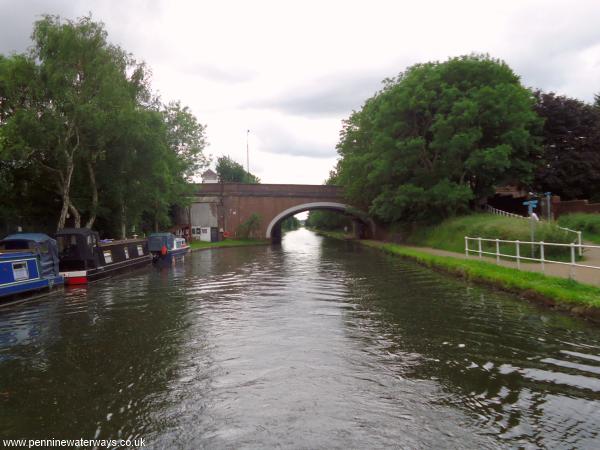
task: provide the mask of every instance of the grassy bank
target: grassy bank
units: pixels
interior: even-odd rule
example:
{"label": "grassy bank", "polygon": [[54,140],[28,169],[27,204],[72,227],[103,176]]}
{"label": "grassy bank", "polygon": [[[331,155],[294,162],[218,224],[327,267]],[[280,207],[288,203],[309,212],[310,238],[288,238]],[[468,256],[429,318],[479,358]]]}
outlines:
{"label": "grassy bank", "polygon": [[192,251],[212,248],[235,247],[245,246],[266,245],[270,244],[270,240],[240,239],[225,239],[225,240],[217,242],[193,241],[190,245]]}
{"label": "grassy bank", "polygon": [[[548,276],[539,273],[522,271],[476,260],[469,260],[429,254],[424,251],[395,244],[369,240],[356,241],[363,245],[395,255],[413,260],[423,265],[471,280],[475,282],[490,285],[526,298],[591,318],[600,321],[600,288],[576,282],[572,280]],[[338,237],[328,232],[321,232],[321,234],[332,237]]]}
{"label": "grassy bank", "polygon": [[[491,239],[531,241],[531,222],[527,220],[484,213],[450,218],[435,226],[420,226],[416,228],[406,230],[402,233],[405,237],[405,242],[410,245],[423,246],[461,253],[465,250],[464,236],[479,237]],[[539,241],[559,243],[570,243],[574,241],[576,235],[564,231],[551,222],[534,222],[534,241]],[[561,260],[569,260],[569,249],[546,248],[546,257]],[[500,253],[511,255],[516,255],[515,244],[500,243]],[[483,251],[495,251],[495,242],[483,242]],[[520,250],[522,255],[530,255],[532,250],[530,245],[522,244]],[[533,253],[539,258],[539,246],[534,246]],[[476,243],[470,242],[471,246],[475,247]]]}
{"label": "grassy bank", "polygon": [[583,239],[600,245],[600,214],[574,213],[559,217],[558,221],[558,225],[568,228],[581,231],[583,232]]}

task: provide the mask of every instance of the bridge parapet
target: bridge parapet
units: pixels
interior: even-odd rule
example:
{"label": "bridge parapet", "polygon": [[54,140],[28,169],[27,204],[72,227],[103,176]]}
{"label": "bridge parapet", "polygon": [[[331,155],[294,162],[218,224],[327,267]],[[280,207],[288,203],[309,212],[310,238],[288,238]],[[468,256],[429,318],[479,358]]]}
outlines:
{"label": "bridge parapet", "polygon": [[242,196],[281,197],[310,197],[343,199],[343,190],[340,186],[320,185],[305,185],[283,184],[256,184],[234,183],[207,183],[205,184],[196,184],[195,194],[199,196],[210,195]]}

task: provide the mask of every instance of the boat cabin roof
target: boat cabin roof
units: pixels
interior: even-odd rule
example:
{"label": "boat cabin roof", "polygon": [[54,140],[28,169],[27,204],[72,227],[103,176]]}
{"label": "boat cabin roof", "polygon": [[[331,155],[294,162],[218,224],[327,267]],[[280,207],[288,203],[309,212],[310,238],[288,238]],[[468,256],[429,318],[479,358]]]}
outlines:
{"label": "boat cabin roof", "polygon": [[40,243],[54,240],[47,235],[42,233],[16,233],[11,235],[7,236],[3,239],[0,242],[9,241],[30,241]]}
{"label": "boat cabin roof", "polygon": [[56,233],[57,236],[66,235],[73,235],[73,234],[86,236],[91,235],[98,235],[98,232],[95,231],[88,228],[63,228]]}

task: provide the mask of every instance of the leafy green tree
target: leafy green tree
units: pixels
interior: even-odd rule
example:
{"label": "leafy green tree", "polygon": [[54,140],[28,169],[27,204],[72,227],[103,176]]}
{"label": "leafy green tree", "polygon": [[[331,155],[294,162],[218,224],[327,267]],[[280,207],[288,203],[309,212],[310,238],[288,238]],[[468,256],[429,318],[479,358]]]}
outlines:
{"label": "leafy green tree", "polygon": [[[57,227],[62,228],[69,212],[73,215],[76,227],[80,225],[81,215],[71,193],[78,162],[87,169],[91,181],[92,203],[91,210],[97,208],[97,190],[94,185],[93,167],[96,159],[104,150],[111,137],[105,131],[115,129],[112,123],[114,111],[136,94],[126,95],[136,90],[139,71],[134,61],[118,47],[108,44],[103,26],[87,17],[74,21],[62,21],[56,16],[46,16],[35,24],[33,35],[34,45],[29,55],[17,55],[11,58],[11,67],[4,66],[2,79],[14,81],[8,85],[5,95],[10,98],[8,111],[4,110],[2,128],[3,150],[18,160],[30,160],[45,171],[47,179],[53,180],[62,204]],[[93,211],[88,226],[93,224],[95,216]]]}
{"label": "leafy green tree", "polygon": [[292,216],[285,219],[281,222],[281,227],[282,231],[289,231],[296,230],[301,227],[300,226],[300,221],[294,216]]}
{"label": "leafy green tree", "polygon": [[481,202],[494,191],[494,186],[512,182],[526,183],[531,182],[539,147],[535,136],[541,122],[533,110],[533,95],[519,83],[519,79],[505,63],[482,55],[471,55],[434,63],[417,64],[395,78],[385,80],[383,89],[365,102],[361,110],[353,113],[344,123],[337,149],[340,156],[337,178],[352,203],[386,222],[413,220],[435,220],[466,210],[471,202]]}
{"label": "leafy green tree", "polygon": [[217,159],[216,169],[220,182],[235,182],[256,184],[260,183],[260,179],[254,175],[246,171],[241,164],[238,163],[228,156],[222,156]]}
{"label": "leafy green tree", "polygon": [[324,230],[341,230],[345,229],[352,230],[352,220],[347,216],[338,212],[323,210],[314,210],[309,212],[306,222],[306,227]]}
{"label": "leafy green tree", "polygon": [[201,169],[205,168],[208,164],[208,160],[203,153],[203,151],[207,144],[206,135],[205,136],[206,127],[199,123],[188,107],[182,107],[180,101],[170,103],[164,107],[163,112],[167,129],[167,143],[172,150],[177,154],[179,159],[183,164],[183,174],[188,180]]}
{"label": "leafy green tree", "polygon": [[535,91],[535,110],[544,119],[543,136],[543,157],[535,175],[535,187],[537,191],[554,193],[565,199],[587,199],[600,200],[600,138],[600,109],[573,98]]}
{"label": "leafy green tree", "polygon": [[105,231],[116,232],[124,237],[131,226],[154,228],[170,225],[172,207],[184,204],[191,188],[187,181],[208,162],[202,153],[206,145],[205,129],[187,108],[176,101],[164,106],[151,92],[145,65],[136,61],[119,47],[109,44],[103,25],[86,17],[73,21],[62,21],[56,16],[46,16],[35,24],[33,35],[34,44],[30,53],[23,55],[0,56],[0,191],[7,203],[0,213],[0,221],[7,224],[29,222],[38,229],[58,216],[58,228],[63,228],[69,214],[75,227],[80,227],[87,215],[85,226],[92,227],[97,219]]}

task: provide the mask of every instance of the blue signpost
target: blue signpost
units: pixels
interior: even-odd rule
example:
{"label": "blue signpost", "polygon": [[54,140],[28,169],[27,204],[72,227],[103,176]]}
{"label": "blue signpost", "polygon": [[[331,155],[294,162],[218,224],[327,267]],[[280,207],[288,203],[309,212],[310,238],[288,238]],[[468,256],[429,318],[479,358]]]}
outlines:
{"label": "blue signpost", "polygon": [[524,205],[528,207],[528,215],[530,219],[531,243],[532,241],[531,248],[531,257],[534,258],[535,256],[534,250],[534,246],[533,242],[535,241],[535,221],[533,215],[533,209],[537,207],[539,201],[533,199],[523,202],[523,206]]}
{"label": "blue signpost", "polygon": [[547,215],[547,220],[550,221],[552,217],[551,210],[551,196],[552,196],[551,192],[545,192],[544,194],[546,197],[546,208],[547,212],[546,217]]}

